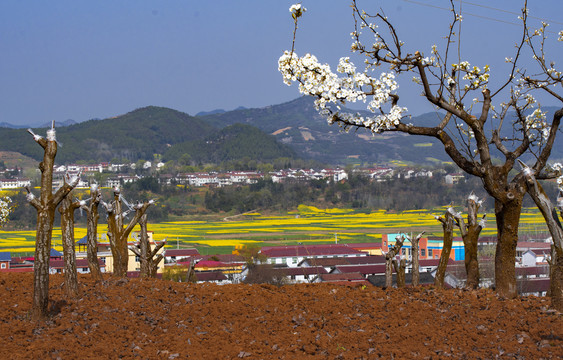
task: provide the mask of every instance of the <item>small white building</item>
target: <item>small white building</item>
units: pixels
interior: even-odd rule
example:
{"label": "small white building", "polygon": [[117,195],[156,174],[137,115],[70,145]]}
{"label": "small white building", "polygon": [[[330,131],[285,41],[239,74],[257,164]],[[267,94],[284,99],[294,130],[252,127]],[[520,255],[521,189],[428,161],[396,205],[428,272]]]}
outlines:
{"label": "small white building", "polygon": [[0,188],[3,189],[15,189],[22,188],[27,186],[31,186],[31,182],[30,179],[24,178],[15,178],[13,179],[0,179]]}

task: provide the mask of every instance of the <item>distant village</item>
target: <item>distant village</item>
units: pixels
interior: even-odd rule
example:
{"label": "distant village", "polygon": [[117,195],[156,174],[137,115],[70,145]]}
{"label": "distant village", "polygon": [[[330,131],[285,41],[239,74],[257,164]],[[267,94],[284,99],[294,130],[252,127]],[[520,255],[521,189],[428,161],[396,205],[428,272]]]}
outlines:
{"label": "distant village", "polygon": [[[153,170],[151,176],[156,177],[161,185],[183,185],[197,187],[221,187],[235,185],[246,185],[255,183],[263,179],[270,179],[275,183],[302,181],[323,180],[338,182],[347,179],[349,174],[345,169],[339,168],[317,169],[288,169],[265,173],[254,171],[200,172],[170,174],[162,170],[165,164],[160,162],[153,165],[150,161],[145,161],[142,166],[145,171]],[[81,174],[77,188],[89,188],[95,180],[93,175],[102,173],[109,174],[102,183],[102,187],[112,188],[134,182],[144,177],[142,171],[136,172],[136,163],[125,163],[115,164],[104,162],[98,164],[82,165],[75,164],[55,166],[53,188],[62,187],[64,175],[68,173],[72,175]],[[356,174],[362,174],[374,181],[386,181],[395,178],[432,177],[436,175],[443,176],[446,184],[454,184],[465,179],[464,175],[459,173],[446,174],[443,170],[439,170],[437,175],[435,170],[416,170],[404,167],[396,168],[384,166],[369,168],[354,168],[350,171]],[[34,185],[32,180],[21,176],[19,169],[6,169],[0,173],[0,189],[16,189]]]}

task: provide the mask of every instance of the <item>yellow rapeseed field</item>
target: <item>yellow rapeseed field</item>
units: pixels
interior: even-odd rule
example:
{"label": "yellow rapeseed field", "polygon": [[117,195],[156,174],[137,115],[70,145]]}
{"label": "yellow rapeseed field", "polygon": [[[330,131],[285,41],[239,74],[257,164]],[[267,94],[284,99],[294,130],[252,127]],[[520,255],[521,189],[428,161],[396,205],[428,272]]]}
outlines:
{"label": "yellow rapeseed field", "polygon": [[[178,221],[148,224],[148,230],[154,232],[154,239],[158,241],[167,239],[170,246],[194,246],[231,248],[245,244],[258,243],[263,245],[329,242],[334,242],[336,233],[338,241],[349,242],[380,242],[382,233],[411,232],[424,231],[431,236],[441,237],[441,225],[433,216],[444,215],[445,207],[432,210],[413,210],[397,213],[378,210],[368,213],[356,213],[350,209],[321,209],[311,206],[301,205],[296,212],[278,216],[264,216],[254,212],[252,217],[241,217],[241,220],[227,221]],[[33,252],[35,239],[35,231],[0,231],[0,251],[8,251],[17,253]],[[520,231],[532,232],[539,230],[546,231],[542,216],[537,210],[525,208],[521,214]],[[496,227],[493,214],[488,214],[488,223],[481,236],[492,236],[496,234]],[[53,230],[53,244],[55,249],[62,251],[60,227]],[[82,227],[75,227],[75,239],[79,240],[86,235],[86,229]],[[99,225],[98,232],[103,237],[107,230],[107,225]],[[138,227],[133,231],[139,231]]]}

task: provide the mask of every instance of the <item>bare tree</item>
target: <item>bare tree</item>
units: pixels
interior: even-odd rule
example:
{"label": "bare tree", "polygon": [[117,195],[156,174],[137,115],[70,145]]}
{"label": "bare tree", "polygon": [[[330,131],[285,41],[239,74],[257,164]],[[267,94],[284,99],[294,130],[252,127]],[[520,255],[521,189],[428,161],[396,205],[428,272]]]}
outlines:
{"label": "bare tree", "polygon": [[61,202],[58,210],[61,215],[61,229],[63,250],[64,266],[65,288],[67,296],[71,298],[78,296],[79,292],[78,287],[78,282],[76,264],[76,259],[74,235],[74,224],[75,226],[74,213],[80,206],[80,201],[71,201],[72,193],[71,191]]}
{"label": "bare tree", "polygon": [[408,265],[406,258],[402,257],[398,260],[394,258],[392,261],[393,267],[397,275],[396,282],[396,284],[398,288],[403,287],[405,287],[406,283],[406,278],[405,271],[406,273],[406,268]]}
{"label": "bare tree", "polygon": [[477,217],[478,211],[483,201],[472,193],[467,197],[468,205],[467,224],[460,213],[452,213],[456,223],[460,230],[464,244],[465,260],[464,259],[467,276],[466,287],[472,288],[474,289],[479,287],[480,280],[478,256],[478,241],[481,230],[485,227],[486,221],[486,213],[478,222]]}
{"label": "bare tree", "polygon": [[[102,194],[97,184],[93,184],[90,189],[90,198],[81,202],[81,209],[87,212],[87,255],[89,270],[91,275],[94,280],[99,282],[103,281],[103,278],[97,255],[98,250],[97,237],[97,229],[99,217],[98,207],[102,199]],[[88,200],[90,204],[86,204]]]}
{"label": "bare tree", "polygon": [[444,288],[444,283],[445,275],[451,252],[453,238],[454,218],[452,214],[453,210],[450,206],[445,213],[443,217],[436,217],[436,219],[442,223],[443,231],[443,245],[440,258],[438,267],[436,273],[434,285],[438,288]]}
{"label": "bare tree", "polygon": [[388,251],[385,255],[386,262],[385,275],[385,288],[391,288],[393,284],[392,279],[393,266],[393,262],[397,254],[399,254],[404,242],[405,238],[404,236],[397,236],[395,244],[389,247]]}
{"label": "bare tree", "polygon": [[[462,16],[451,1],[451,22],[446,32],[444,48],[433,45],[430,56],[424,56],[423,51],[412,49],[408,51],[391,20],[382,11],[372,15],[360,10],[354,0],[352,5],[355,30],[352,34],[352,51],[365,57],[366,71],[358,71],[348,57],[341,58],[337,69],[343,76],[333,73],[328,65],[320,63],[314,55],[299,56],[294,52],[298,19],[304,14],[305,9],[299,4],[290,8],[295,23],[292,48],[281,56],[278,64],[285,83],[298,82],[301,93],[315,97],[315,105],[330,124],[337,123],[345,130],[356,128],[366,128],[375,133],[390,131],[435,138],[442,144],[446,153],[463,171],[480,178],[487,193],[494,198],[497,229],[497,244],[495,258],[495,279],[497,291],[506,297],[517,296],[515,264],[518,229],[523,198],[526,192],[524,175],[511,173],[517,158],[530,155],[536,160],[531,169],[536,177],[545,178],[541,173],[549,158],[563,114],[563,108],[555,112],[549,121],[533,95],[543,94],[563,104],[563,98],[552,85],[563,85],[563,73],[555,69],[544,50],[547,39],[546,23],[540,29],[530,29],[528,22],[528,10],[526,0],[521,13],[521,33],[512,58],[506,57],[511,67],[495,82],[497,89],[491,89],[489,66],[472,66],[461,58],[462,40],[454,28],[461,26]],[[420,85],[423,95],[429,103],[447,114],[430,126],[411,124],[405,107],[399,106],[398,86],[394,75],[406,75]],[[368,102],[367,110],[374,114],[347,113],[342,106],[359,100]],[[371,76],[373,69],[380,67],[388,69],[378,77]],[[525,64],[522,59],[526,54],[532,60],[531,64]],[[558,40],[563,41],[563,32]],[[500,157],[499,163],[492,160]]]}
{"label": "bare tree", "polygon": [[32,314],[32,318],[37,320],[47,316],[49,297],[49,266],[52,234],[55,212],[56,207],[71,191],[78,183],[79,179],[78,177],[65,176],[63,186],[53,193],[52,183],[53,181],[53,168],[58,146],[56,139],[55,125],[53,120],[51,129],[47,130],[47,138],[34,134],[32,130],[28,128],[28,132],[33,136],[35,141],[44,149],[43,161],[38,165],[41,172],[41,193],[39,198],[36,198],[27,186],[26,189],[28,193],[27,198],[29,202],[37,211],[36,244],[34,262],[34,281]]}
{"label": "bare tree", "polygon": [[535,178],[534,173],[528,166],[521,162],[523,169],[523,173],[527,180],[527,187],[528,193],[533,199],[543,216],[547,224],[553,242],[550,263],[550,294],[552,301],[552,307],[559,311],[563,311],[563,227],[557,213],[558,207],[562,220],[563,218],[563,189],[560,189],[560,193],[557,201],[557,208],[552,204],[542,187]]}
{"label": "bare tree", "polygon": [[411,251],[412,273],[412,287],[419,286],[420,282],[420,272],[419,259],[420,255],[419,244],[420,240],[425,233],[424,231],[420,233],[413,239],[412,236],[408,239],[411,243],[411,247],[412,253]]}
{"label": "bare tree", "polygon": [[[110,243],[111,250],[113,258],[113,275],[120,277],[126,277],[127,273],[129,256],[128,238],[134,227],[150,205],[154,204],[154,200],[152,200],[132,206],[124,199],[119,188],[114,188],[114,200],[109,203],[102,202],[108,213],[108,236]],[[136,213],[126,226],[124,226],[124,219],[132,210]],[[128,210],[122,211],[122,201],[126,204]]]}
{"label": "bare tree", "polygon": [[166,244],[166,240],[156,243],[154,249],[151,250],[150,241],[149,243],[147,228],[147,214],[145,213],[139,218],[140,232],[140,237],[138,243],[128,248],[139,257],[140,263],[140,277],[143,278],[151,277],[152,278],[156,277],[158,265],[163,259],[163,255],[157,252]]}

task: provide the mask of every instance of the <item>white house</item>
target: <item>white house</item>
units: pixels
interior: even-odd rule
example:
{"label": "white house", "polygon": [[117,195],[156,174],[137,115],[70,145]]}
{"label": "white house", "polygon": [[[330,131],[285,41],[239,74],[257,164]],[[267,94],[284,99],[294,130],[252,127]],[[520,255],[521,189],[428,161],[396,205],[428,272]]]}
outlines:
{"label": "white house", "polygon": [[31,186],[31,182],[30,179],[24,178],[16,178],[14,179],[0,179],[0,188],[3,189],[15,189],[22,188],[27,186]]}
{"label": "white house", "polygon": [[260,252],[267,257],[267,262],[271,264],[284,265],[291,267],[296,267],[306,258],[310,259],[345,257],[355,257],[368,256],[368,253],[357,250],[350,247],[345,244],[326,244],[322,245],[306,245],[284,246],[263,247]]}

